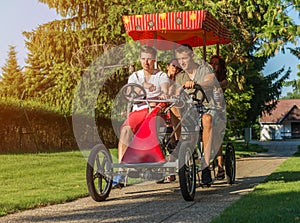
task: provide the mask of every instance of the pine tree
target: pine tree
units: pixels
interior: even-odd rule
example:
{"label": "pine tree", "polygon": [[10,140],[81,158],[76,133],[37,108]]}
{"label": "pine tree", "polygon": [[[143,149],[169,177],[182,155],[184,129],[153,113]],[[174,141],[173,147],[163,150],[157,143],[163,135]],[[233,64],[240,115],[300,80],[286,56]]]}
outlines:
{"label": "pine tree", "polygon": [[2,79],[0,83],[0,93],[2,97],[12,97],[20,99],[25,88],[24,83],[24,78],[23,73],[20,67],[17,62],[16,52],[15,50],[15,46],[10,45],[9,47],[8,58],[5,64],[2,68]]}

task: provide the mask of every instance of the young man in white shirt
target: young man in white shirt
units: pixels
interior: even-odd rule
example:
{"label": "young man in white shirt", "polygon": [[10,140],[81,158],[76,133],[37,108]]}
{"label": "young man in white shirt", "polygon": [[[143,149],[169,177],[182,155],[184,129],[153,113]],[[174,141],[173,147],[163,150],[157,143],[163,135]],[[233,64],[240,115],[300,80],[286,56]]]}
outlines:
{"label": "young man in white shirt", "polygon": [[[156,56],[157,52],[154,48],[144,45],[140,48],[140,61],[143,69],[133,73],[129,76],[128,83],[134,83],[143,86],[146,92],[148,98],[166,98],[168,94],[169,87],[170,81],[166,73],[155,69]],[[118,157],[120,163],[123,156],[132,138],[139,128],[145,119],[148,113],[148,106],[146,105],[139,106],[134,104],[132,112],[128,116],[127,120],[122,124],[120,135],[118,147]],[[122,184],[124,181],[124,176],[120,175],[116,175],[113,181],[113,185]]]}

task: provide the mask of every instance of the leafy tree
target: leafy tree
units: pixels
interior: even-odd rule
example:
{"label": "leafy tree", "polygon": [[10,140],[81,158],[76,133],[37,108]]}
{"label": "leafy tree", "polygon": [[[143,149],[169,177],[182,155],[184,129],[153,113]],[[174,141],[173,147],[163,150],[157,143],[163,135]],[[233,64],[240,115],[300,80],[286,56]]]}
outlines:
{"label": "leafy tree", "polygon": [[53,106],[60,106],[65,113],[70,113],[74,91],[80,79],[87,67],[91,65],[94,60],[111,46],[118,45],[125,40],[122,34],[124,30],[122,23],[121,16],[123,14],[125,1],[121,1],[117,4],[110,1],[95,1],[83,0],[74,2],[62,1],[40,1],[47,3],[50,8],[56,8],[58,13],[62,16],[61,20],[48,23],[40,26],[35,30],[31,32],[23,32],[27,39],[26,44],[30,53],[27,60],[28,66],[28,78],[27,82],[29,97],[35,97]]}
{"label": "leafy tree", "polygon": [[21,98],[24,88],[24,78],[23,73],[20,67],[17,62],[16,56],[17,54],[15,48],[15,46],[10,45],[9,47],[8,58],[5,64],[2,68],[2,79],[0,82],[0,95],[3,97],[10,97]]}
{"label": "leafy tree", "polygon": [[[233,106],[229,106],[229,118],[237,108],[244,105],[244,109],[240,109],[238,120],[240,128],[244,126],[250,126],[255,123],[256,117],[264,111],[268,111],[277,104],[274,103],[266,107],[264,102],[272,101],[276,102],[280,95],[283,82],[288,78],[290,71],[282,75],[282,70],[264,77],[261,72],[269,58],[273,57],[280,50],[284,50],[285,44],[290,41],[294,41],[296,36],[299,35],[299,26],[295,25],[288,15],[288,11],[297,6],[296,2],[286,1],[217,1],[221,4],[209,4],[218,12],[216,16],[220,15],[221,21],[227,22],[226,26],[231,29],[233,43],[227,47],[233,47],[232,52],[228,54],[229,62],[230,77],[238,88],[227,97]],[[243,93],[248,96],[243,97]],[[242,102],[241,98],[245,98]]]}
{"label": "leafy tree", "polygon": [[51,106],[55,106],[60,107],[62,112],[66,113],[70,113],[70,103],[72,90],[66,92],[66,89],[75,88],[74,75],[71,71],[70,61],[72,56],[72,51],[69,49],[76,46],[78,41],[71,36],[72,31],[61,31],[62,27],[57,25],[57,20],[52,23],[46,24],[39,27],[33,32],[25,32],[23,33],[27,39],[26,44],[29,51],[27,61],[26,86],[28,98],[33,98]]}

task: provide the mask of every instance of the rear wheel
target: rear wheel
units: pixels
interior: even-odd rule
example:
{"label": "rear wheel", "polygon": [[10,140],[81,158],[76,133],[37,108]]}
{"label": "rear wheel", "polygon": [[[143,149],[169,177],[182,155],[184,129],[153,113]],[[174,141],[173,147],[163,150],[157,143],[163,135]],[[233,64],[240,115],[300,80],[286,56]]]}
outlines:
{"label": "rear wheel", "polygon": [[230,184],[234,184],[236,175],[236,164],[235,151],[234,147],[232,143],[228,143],[226,147],[225,156],[225,169],[227,181]]}
{"label": "rear wheel", "polygon": [[188,143],[184,143],[180,146],[179,155],[179,164],[178,162],[179,168],[179,179],[180,187],[183,198],[187,201],[192,201],[194,200],[196,185],[196,168],[195,159],[193,155],[194,150],[190,147]]}
{"label": "rear wheel", "polygon": [[104,145],[96,145],[92,150],[89,156],[87,165],[86,170],[86,178],[88,190],[92,198],[96,201],[104,201],[108,196],[111,190],[112,186],[112,175],[113,171],[112,166],[112,158],[110,153]]}

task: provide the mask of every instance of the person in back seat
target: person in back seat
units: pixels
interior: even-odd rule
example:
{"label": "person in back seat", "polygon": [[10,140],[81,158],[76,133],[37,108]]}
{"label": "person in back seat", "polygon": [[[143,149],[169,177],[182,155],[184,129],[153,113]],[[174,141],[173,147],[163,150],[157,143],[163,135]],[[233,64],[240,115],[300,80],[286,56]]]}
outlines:
{"label": "person in back seat", "polygon": [[[220,84],[219,94],[223,94],[228,84],[227,76],[227,72],[225,60],[223,59],[218,55],[213,55],[215,56],[212,56],[209,63],[213,68],[215,72],[217,78]],[[217,154],[218,168],[218,172],[216,178],[219,180],[223,180],[225,177],[225,171],[223,167],[223,161],[222,148],[222,144]],[[218,100],[216,97],[215,99],[218,104]]]}

